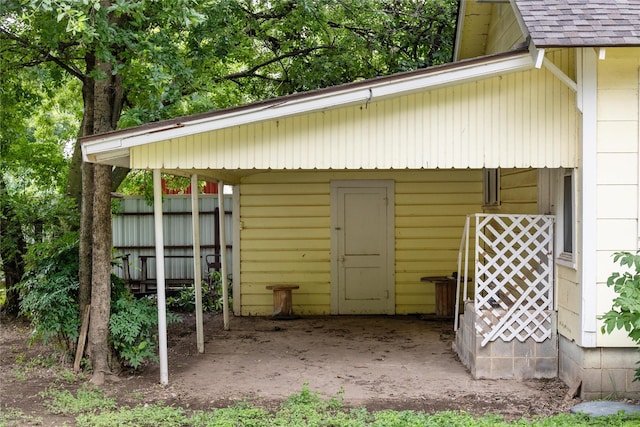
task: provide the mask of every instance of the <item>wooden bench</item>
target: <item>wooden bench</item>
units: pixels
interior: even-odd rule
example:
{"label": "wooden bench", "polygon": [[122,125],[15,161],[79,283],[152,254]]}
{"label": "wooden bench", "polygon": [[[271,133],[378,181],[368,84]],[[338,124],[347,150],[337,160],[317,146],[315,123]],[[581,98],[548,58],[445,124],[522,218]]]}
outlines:
{"label": "wooden bench", "polygon": [[278,284],[280,285],[268,285],[266,288],[273,291],[273,307],[274,305],[273,317],[280,318],[293,318],[292,299],[292,290],[299,289],[299,285]]}
{"label": "wooden bench", "polygon": [[[152,295],[157,293],[157,280],[154,278],[150,278],[147,271],[149,258],[156,258],[152,255],[139,255],[141,265],[140,270],[141,279],[133,279],[130,270],[130,254],[125,254],[117,257],[122,260],[123,278],[125,284],[131,291],[134,295],[139,296]],[[185,287],[193,287],[195,281],[190,278],[165,278],[165,289],[168,294],[174,294],[180,291]],[[179,256],[172,255],[164,257],[165,259],[176,258],[194,258],[191,256]]]}

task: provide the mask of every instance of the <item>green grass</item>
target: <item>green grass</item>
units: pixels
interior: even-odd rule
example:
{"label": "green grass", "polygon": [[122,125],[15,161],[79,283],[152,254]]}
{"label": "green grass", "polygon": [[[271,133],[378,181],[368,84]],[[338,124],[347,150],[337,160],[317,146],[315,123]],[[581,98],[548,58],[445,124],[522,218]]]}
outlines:
{"label": "green grass", "polygon": [[0,427],[14,427],[29,425],[43,425],[43,419],[39,417],[35,417],[25,414],[21,411],[11,408],[4,408],[0,407]]}
{"label": "green grass", "polygon": [[94,388],[90,388],[85,386],[77,390],[75,397],[69,390],[49,390],[40,394],[47,400],[46,405],[49,411],[54,414],[71,415],[90,414],[113,411],[117,409],[117,404],[115,399],[107,397],[102,389]]}
{"label": "green grass", "polygon": [[343,405],[342,394],[326,399],[304,387],[300,393],[291,396],[277,408],[271,411],[245,402],[227,408],[213,409],[206,411],[189,411],[182,408],[158,404],[116,408],[115,402],[98,390],[79,390],[76,396],[64,391],[48,392],[48,406],[53,413],[74,416],[78,427],[124,426],[209,427],[265,427],[280,426],[385,427],[443,427],[447,426],[462,427],[468,426],[487,427],[518,426],[552,427],[559,426],[640,426],[640,419],[629,419],[621,415],[595,418],[584,415],[573,415],[563,414],[547,418],[523,419],[508,422],[498,415],[475,417],[462,411],[448,411],[432,414],[416,411],[397,411],[387,410],[371,412],[364,408],[347,408]]}

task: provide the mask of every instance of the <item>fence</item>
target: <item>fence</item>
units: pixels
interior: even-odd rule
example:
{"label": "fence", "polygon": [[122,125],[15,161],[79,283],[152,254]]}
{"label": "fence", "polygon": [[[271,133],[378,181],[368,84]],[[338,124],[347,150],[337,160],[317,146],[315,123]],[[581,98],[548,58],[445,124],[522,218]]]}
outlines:
{"label": "fence", "polygon": [[[113,217],[113,245],[116,257],[127,256],[129,265],[130,280],[152,282],[155,278],[156,265],[153,206],[148,205],[142,197],[126,197],[119,200],[118,214]],[[163,219],[165,250],[165,275],[168,282],[193,282],[193,248],[191,202],[191,196],[179,195],[166,196],[163,205]],[[220,259],[221,249],[219,224],[218,195],[199,195],[200,235],[200,246],[202,261],[202,275],[204,279],[211,270],[220,270]],[[225,219],[227,271],[231,271],[231,259],[232,253],[230,241],[232,235],[231,195],[225,195]],[[121,261],[114,265],[114,273],[124,279],[127,270]]]}
{"label": "fence", "polygon": [[[538,343],[550,338],[552,331],[553,289],[553,231],[554,217],[543,215],[506,215],[476,214],[468,216],[460,253],[464,253],[462,244],[469,248],[469,220],[474,217],[476,238],[473,250],[474,256],[474,308],[479,320],[475,325],[475,330],[483,336],[482,346],[498,338],[508,343],[514,339],[521,341],[531,338]],[[465,252],[465,266],[467,265],[468,249]]]}

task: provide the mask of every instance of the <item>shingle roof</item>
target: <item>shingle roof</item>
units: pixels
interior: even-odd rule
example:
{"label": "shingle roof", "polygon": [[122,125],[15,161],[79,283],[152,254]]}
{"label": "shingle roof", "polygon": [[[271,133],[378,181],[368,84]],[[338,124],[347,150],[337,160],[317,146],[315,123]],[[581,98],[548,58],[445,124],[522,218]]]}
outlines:
{"label": "shingle roof", "polygon": [[515,0],[521,15],[535,45],[539,47],[576,46],[640,46],[640,0]]}

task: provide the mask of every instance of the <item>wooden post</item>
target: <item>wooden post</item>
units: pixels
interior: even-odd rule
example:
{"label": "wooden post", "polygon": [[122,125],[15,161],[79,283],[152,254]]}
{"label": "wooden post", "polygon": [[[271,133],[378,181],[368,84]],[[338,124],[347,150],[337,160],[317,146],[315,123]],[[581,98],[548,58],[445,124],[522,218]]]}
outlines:
{"label": "wooden post", "polygon": [[81,360],[84,353],[85,345],[88,331],[90,314],[90,305],[86,305],[82,318],[81,329],[79,334],[74,365],[74,372],[77,373],[79,372]]}
{"label": "wooden post", "polygon": [[297,285],[270,285],[266,288],[273,291],[273,305],[274,309],[273,316],[283,318],[289,318],[293,316],[292,301],[292,290],[300,287]]}

